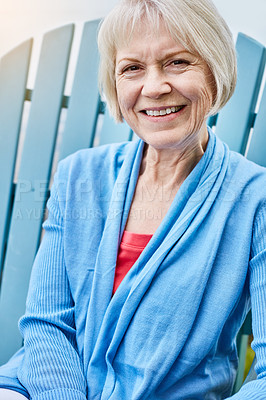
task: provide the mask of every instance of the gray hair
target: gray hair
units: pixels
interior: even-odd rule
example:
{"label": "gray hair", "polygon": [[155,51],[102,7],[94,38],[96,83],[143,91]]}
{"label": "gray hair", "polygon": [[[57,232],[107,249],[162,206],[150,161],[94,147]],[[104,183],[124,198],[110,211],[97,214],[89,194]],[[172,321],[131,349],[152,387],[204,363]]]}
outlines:
{"label": "gray hair", "polygon": [[208,115],[214,115],[225,105],[235,90],[237,70],[235,49],[231,33],[226,23],[217,10],[211,0],[121,0],[102,22],[98,34],[98,45],[100,54],[99,77],[100,92],[104,94],[110,112],[117,122],[121,122],[123,118],[118,103],[116,89],[115,74],[116,52],[119,47],[129,43],[131,37],[143,18],[147,21],[147,26],[153,26],[155,31],[159,32],[161,20],[163,21],[171,36],[183,45],[188,51],[198,54],[208,65],[213,75],[216,86],[216,97]]}

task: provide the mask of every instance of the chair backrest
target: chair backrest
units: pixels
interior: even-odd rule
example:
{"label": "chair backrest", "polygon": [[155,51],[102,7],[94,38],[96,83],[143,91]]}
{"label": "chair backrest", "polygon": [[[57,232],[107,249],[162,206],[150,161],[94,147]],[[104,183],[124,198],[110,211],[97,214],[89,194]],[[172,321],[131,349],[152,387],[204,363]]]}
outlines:
{"label": "chair backrest", "polygon": [[[1,59],[0,68],[0,232],[0,271],[1,275],[0,308],[0,364],[4,363],[21,345],[21,339],[17,326],[18,319],[24,313],[27,288],[32,265],[41,237],[41,227],[52,174],[58,160],[81,148],[125,140],[131,140],[132,132],[126,123],[118,125],[113,122],[100,99],[97,86],[97,73],[98,57],[96,41],[97,28],[99,21],[91,21],[84,24],[71,94],[67,97],[64,92],[72,46],[75,25],[70,25],[48,32],[43,39],[35,83],[33,90],[26,87],[31,56],[32,40],[27,41]],[[217,120],[216,129],[217,134],[228,143],[231,148],[244,153],[258,163],[266,165],[266,131],[265,127],[266,91],[264,91],[259,112],[256,118],[254,112],[261,84],[265,61],[265,47],[240,33],[236,45],[239,58],[239,79],[234,96],[218,117],[210,120],[211,125]]]}

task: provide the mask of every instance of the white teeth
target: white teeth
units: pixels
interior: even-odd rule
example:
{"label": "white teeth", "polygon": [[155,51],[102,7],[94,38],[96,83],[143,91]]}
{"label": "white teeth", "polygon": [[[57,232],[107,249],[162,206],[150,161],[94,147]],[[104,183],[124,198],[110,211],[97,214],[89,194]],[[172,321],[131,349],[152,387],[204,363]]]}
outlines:
{"label": "white teeth", "polygon": [[171,107],[164,109],[163,109],[159,111],[158,110],[154,111],[150,110],[146,110],[146,114],[149,116],[163,116],[167,114],[174,113],[178,111],[183,107],[181,106],[177,106],[179,107]]}

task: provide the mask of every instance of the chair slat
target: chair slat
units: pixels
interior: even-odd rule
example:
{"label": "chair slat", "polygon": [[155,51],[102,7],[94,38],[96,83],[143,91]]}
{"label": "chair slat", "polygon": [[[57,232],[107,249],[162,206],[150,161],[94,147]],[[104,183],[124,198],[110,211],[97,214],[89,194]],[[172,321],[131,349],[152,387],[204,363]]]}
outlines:
{"label": "chair slat", "polygon": [[94,20],[86,23],[84,26],[74,81],[70,98],[65,127],[59,152],[59,160],[80,149],[92,146],[93,142],[98,113],[100,102],[98,91],[98,82],[97,78],[98,62],[97,31],[100,20]]}
{"label": "chair slat", "polygon": [[265,85],[258,113],[255,121],[253,133],[251,139],[249,148],[247,154],[247,158],[265,167],[266,167],[266,85]]}
{"label": "chair slat", "polygon": [[110,116],[109,111],[106,109],[104,116],[102,129],[101,129],[100,133],[100,137],[99,144],[101,145],[125,141],[133,139],[132,138],[132,131],[131,129],[126,122],[120,123],[119,124],[115,123],[114,119]]}
{"label": "chair slat", "polygon": [[19,137],[26,85],[27,81],[32,44],[32,39],[26,41],[2,58],[0,66],[0,160],[0,184],[1,188],[0,195],[0,274],[1,274],[5,245],[10,213],[9,212],[11,203],[13,179],[16,161],[17,149]]}
{"label": "chair slat", "polygon": [[216,129],[216,134],[225,142],[229,145],[230,149],[244,154],[250,130],[253,122],[255,109],[265,65],[265,49],[263,45],[241,33],[239,33],[236,46],[238,57],[238,80],[235,92],[233,96],[219,114]]}
{"label": "chair slat", "polygon": [[23,313],[25,309],[25,302],[31,268],[39,243],[43,213],[45,205],[55,144],[68,63],[73,34],[73,24],[53,31],[45,35],[41,51],[39,67],[32,98],[32,102],[23,150],[15,196],[3,273],[2,288],[0,300],[0,329],[1,333],[0,352],[0,364],[7,360],[21,345],[21,338],[17,328],[17,320]]}

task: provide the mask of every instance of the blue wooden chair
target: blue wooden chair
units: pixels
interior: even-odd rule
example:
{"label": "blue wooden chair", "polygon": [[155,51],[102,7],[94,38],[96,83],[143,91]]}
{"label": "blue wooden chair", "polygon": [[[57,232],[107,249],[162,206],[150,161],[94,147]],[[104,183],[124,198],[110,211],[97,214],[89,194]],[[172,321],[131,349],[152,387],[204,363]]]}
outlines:
{"label": "blue wooden chair", "polygon": [[[33,89],[27,88],[27,83],[33,40],[28,40],[2,58],[0,65],[0,248],[0,364],[4,363],[23,344],[17,326],[17,321],[24,312],[27,289],[32,265],[41,238],[43,217],[52,175],[58,160],[79,149],[101,144],[132,139],[132,132],[126,124],[116,125],[105,110],[104,104],[100,99],[97,86],[97,70],[98,58],[96,40],[96,34],[99,21],[91,21],[84,24],[71,95],[66,96],[64,91],[71,52],[75,25],[68,25],[47,33],[43,39],[35,83]],[[244,154],[253,161],[266,166],[266,90],[264,90],[258,113],[254,114],[261,86],[265,62],[265,50],[264,46],[240,33],[236,44],[239,60],[239,78],[235,94],[228,104],[219,115],[208,120],[216,132],[231,148]],[[245,353],[247,335],[241,335],[240,354]],[[242,382],[243,374],[240,368],[236,390]],[[250,322],[246,322],[249,332],[251,332]],[[64,122],[61,115],[67,115]]]}

